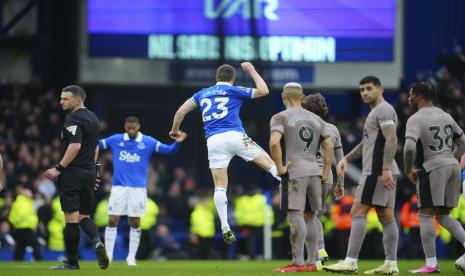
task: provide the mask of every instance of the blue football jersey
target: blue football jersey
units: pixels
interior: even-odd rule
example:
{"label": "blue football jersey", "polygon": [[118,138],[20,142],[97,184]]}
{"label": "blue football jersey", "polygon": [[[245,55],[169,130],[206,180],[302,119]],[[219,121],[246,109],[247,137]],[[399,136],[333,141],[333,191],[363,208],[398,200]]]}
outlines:
{"label": "blue football jersey", "polygon": [[127,133],[121,134],[116,134],[106,138],[99,140],[99,149],[110,149],[112,153],[113,173],[112,185],[118,186],[141,187],[146,187],[146,183],[148,178],[148,169],[152,154],[156,153],[173,154],[178,150],[180,143],[176,142],[169,145],[163,144],[153,137],[145,135],[139,132],[136,138],[130,139]]}
{"label": "blue football jersey", "polygon": [[239,116],[240,108],[243,102],[252,98],[254,88],[247,88],[229,85],[230,84],[221,82],[213,86],[203,89],[195,94],[191,99],[195,103],[199,106],[202,114],[202,118],[204,126],[206,138],[219,133],[230,131],[236,131],[244,133],[244,130]]}

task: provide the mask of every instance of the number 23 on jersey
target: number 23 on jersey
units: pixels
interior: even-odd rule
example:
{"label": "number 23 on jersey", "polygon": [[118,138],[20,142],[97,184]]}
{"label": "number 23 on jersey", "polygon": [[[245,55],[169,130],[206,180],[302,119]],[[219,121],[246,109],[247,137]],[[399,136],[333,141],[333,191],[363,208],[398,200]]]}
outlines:
{"label": "number 23 on jersey", "polygon": [[[227,115],[229,111],[227,106],[226,105],[229,101],[229,97],[215,97],[217,98],[213,98],[213,103],[210,98],[203,98],[200,102],[201,108],[203,108],[202,113],[202,117],[204,123],[213,119],[221,119],[227,116]],[[214,108],[214,111],[210,113],[209,112],[212,107]]]}

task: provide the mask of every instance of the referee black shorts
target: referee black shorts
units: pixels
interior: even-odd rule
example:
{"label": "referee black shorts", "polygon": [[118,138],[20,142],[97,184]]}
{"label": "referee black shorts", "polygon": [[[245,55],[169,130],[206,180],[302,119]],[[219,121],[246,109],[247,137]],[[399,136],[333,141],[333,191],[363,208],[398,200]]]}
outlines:
{"label": "referee black shorts", "polygon": [[68,167],[58,176],[57,183],[62,211],[69,213],[78,211],[82,214],[89,215],[92,213],[94,202],[94,187],[96,179],[96,168],[88,168]]}

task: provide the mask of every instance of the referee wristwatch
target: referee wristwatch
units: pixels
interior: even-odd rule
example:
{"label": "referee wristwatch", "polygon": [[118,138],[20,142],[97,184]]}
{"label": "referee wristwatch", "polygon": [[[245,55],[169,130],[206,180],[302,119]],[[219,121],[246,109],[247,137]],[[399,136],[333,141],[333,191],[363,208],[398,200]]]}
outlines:
{"label": "referee wristwatch", "polygon": [[57,163],[55,167],[58,171],[62,172],[65,168],[66,167],[62,166],[59,162],[58,165]]}

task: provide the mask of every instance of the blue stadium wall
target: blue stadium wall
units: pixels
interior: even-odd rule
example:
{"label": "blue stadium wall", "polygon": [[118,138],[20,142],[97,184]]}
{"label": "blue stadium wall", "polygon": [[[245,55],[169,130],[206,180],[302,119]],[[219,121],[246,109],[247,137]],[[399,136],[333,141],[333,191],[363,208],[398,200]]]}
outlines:
{"label": "blue stadium wall", "polygon": [[414,82],[417,72],[437,68],[436,58],[441,49],[446,48],[450,54],[452,50],[452,40],[454,37],[465,50],[465,1],[461,0],[404,0],[404,73],[408,83]]}

